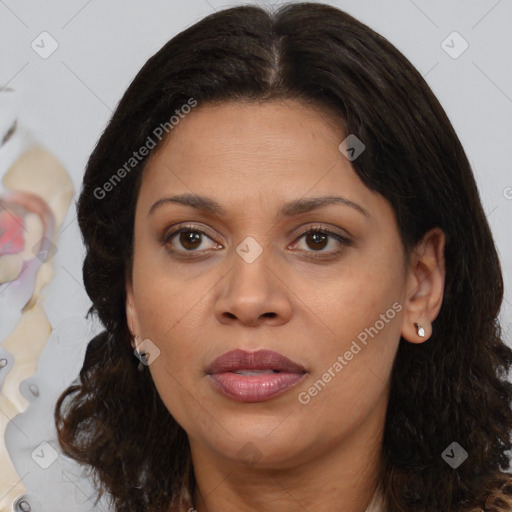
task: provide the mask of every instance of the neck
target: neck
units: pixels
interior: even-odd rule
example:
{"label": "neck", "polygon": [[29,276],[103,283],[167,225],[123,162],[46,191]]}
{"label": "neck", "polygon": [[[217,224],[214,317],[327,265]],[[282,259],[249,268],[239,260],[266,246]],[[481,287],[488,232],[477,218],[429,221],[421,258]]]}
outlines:
{"label": "neck", "polygon": [[190,443],[196,483],[193,496],[194,509],[198,512],[240,512],[256,510],[263,512],[275,511],[277,507],[290,512],[312,510],[319,512],[331,512],[341,510],[345,512],[365,512],[372,499],[378,483],[385,409],[385,403],[373,411],[371,415],[346,438],[313,457],[309,454],[301,457],[301,463],[296,458],[293,463],[279,468],[264,468],[245,464],[237,460],[232,460],[195,443]]}

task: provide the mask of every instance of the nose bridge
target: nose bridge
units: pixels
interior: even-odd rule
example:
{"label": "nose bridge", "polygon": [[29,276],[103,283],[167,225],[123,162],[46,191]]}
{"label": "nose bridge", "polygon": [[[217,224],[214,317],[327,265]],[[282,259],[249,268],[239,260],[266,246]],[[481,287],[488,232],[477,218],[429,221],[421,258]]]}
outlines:
{"label": "nose bridge", "polygon": [[274,318],[277,316],[283,319],[287,317],[291,309],[286,287],[282,285],[277,277],[277,271],[269,237],[258,237],[260,241],[252,236],[248,236],[235,248],[232,258],[232,267],[228,273],[222,292],[217,299],[215,308],[218,318],[223,321],[227,318],[237,318],[243,323],[254,324],[263,315]]}
{"label": "nose bridge", "polygon": [[264,240],[262,236],[258,237],[260,241],[256,240],[254,236],[247,236],[242,241],[235,249],[235,253],[233,256],[233,267],[229,279],[229,292],[238,294],[238,300],[253,302],[260,300],[268,303],[268,297],[274,288],[272,281],[275,277],[272,268],[272,253],[268,237]]}

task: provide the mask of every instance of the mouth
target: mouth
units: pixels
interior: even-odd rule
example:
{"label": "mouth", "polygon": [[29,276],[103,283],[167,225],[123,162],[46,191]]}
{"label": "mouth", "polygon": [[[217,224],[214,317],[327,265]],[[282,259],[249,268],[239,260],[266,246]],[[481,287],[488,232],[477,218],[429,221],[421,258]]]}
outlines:
{"label": "mouth", "polygon": [[276,352],[268,350],[262,350],[255,352],[248,352],[238,349],[223,354],[213,361],[206,370],[207,374],[215,389],[225,396],[239,402],[262,402],[278,396],[298,384],[305,376],[307,372],[303,366]]}
{"label": "mouth", "polygon": [[237,370],[230,373],[233,373],[243,375],[256,375],[274,373],[280,373],[280,370],[257,370],[253,369],[255,370]]}

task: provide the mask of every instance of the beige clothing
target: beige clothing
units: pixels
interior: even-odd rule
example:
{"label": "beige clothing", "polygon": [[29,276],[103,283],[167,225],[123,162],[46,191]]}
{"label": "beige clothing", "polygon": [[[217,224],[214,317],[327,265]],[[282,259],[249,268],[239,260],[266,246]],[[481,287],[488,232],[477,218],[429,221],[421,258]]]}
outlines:
{"label": "beige clothing", "polygon": [[380,492],[377,491],[374,495],[371,502],[370,503],[365,512],[385,512],[384,508],[383,497]]}

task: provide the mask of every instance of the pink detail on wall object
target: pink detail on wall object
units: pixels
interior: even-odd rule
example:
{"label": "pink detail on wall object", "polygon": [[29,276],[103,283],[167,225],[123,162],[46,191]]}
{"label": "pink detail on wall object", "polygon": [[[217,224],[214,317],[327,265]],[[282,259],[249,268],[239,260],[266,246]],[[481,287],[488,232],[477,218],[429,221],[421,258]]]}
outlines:
{"label": "pink detail on wall object", "polygon": [[24,248],[23,226],[24,222],[22,217],[8,211],[5,209],[0,212],[0,256],[4,254],[15,254],[21,252]]}

